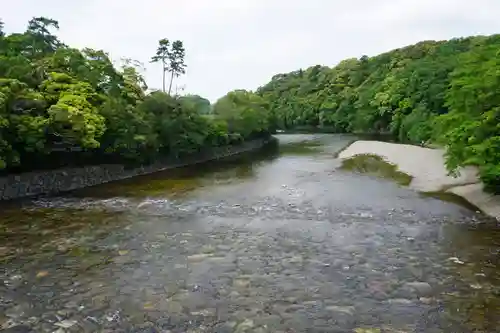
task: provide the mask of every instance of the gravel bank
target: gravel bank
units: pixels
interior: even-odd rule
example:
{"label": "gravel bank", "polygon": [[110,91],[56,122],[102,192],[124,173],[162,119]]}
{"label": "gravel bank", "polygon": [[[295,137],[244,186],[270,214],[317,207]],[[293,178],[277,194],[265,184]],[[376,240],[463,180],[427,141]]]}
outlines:
{"label": "gravel bank", "polygon": [[338,155],[339,159],[347,159],[362,154],[372,154],[377,155],[385,159],[389,163],[397,165],[399,170],[413,177],[410,187],[415,190],[424,192],[443,191],[453,193],[462,197],[479,208],[486,214],[494,217],[500,220],[500,196],[493,196],[483,191],[483,186],[478,177],[477,169],[473,167],[462,168],[458,177],[449,176],[445,167],[444,152],[442,149],[434,149],[402,144],[398,144],[375,141],[362,141],[361,140],[353,143]]}

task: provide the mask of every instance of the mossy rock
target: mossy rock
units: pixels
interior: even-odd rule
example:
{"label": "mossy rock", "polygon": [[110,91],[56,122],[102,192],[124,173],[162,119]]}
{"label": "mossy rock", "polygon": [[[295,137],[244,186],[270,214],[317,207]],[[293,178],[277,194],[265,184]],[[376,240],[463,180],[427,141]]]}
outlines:
{"label": "mossy rock", "polygon": [[403,172],[397,170],[397,166],[386,161],[381,156],[370,154],[360,154],[342,161],[341,169],[350,171],[375,175],[386,179],[390,179],[403,186],[407,186],[412,182],[413,177]]}

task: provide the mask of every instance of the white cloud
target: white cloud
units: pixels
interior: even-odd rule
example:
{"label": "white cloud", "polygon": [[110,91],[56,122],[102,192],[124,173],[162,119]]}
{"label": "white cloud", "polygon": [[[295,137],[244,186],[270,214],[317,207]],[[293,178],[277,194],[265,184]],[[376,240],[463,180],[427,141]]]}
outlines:
{"label": "white cloud", "polygon": [[187,92],[203,94],[213,101],[229,90],[240,88],[254,89],[267,81],[275,74],[317,64],[333,65],[345,58],[366,54],[371,55],[426,39],[441,39],[476,34],[489,34],[500,32],[500,22],[496,17],[500,10],[500,2],[496,0],[377,0],[306,0],[185,0],[181,1],[163,0],[94,0],[80,1],[54,0],[17,0],[3,4],[1,16],[9,30],[22,30],[32,16],[46,16],[59,20],[61,28],[59,35],[66,43],[76,47],[86,46],[104,49],[115,58],[131,57],[147,64],[147,79],[150,87],[161,87],[161,74],[157,66],[148,62],[160,38],[181,39],[186,45],[188,72],[176,84],[186,85]]}

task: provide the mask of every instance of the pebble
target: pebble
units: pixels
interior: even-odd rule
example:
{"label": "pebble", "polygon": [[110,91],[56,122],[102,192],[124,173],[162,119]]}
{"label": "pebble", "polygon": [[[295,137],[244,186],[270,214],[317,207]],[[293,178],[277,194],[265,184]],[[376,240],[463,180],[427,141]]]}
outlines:
{"label": "pebble", "polygon": [[207,316],[205,317],[211,316],[215,316],[216,314],[216,310],[215,308],[212,308],[208,309],[203,309],[198,311],[192,312],[191,313],[192,315],[197,316]]}
{"label": "pebble", "polygon": [[58,322],[53,325],[63,328],[69,328],[77,324],[77,321],[75,320],[65,320]]}
{"label": "pebble", "polygon": [[[234,193],[221,200],[211,193],[204,202],[183,202],[157,205],[152,201],[139,212],[139,220],[132,215],[121,216],[113,223],[100,223],[64,234],[64,227],[56,233],[45,230],[43,249],[31,257],[22,257],[12,269],[1,276],[6,292],[0,298],[0,305],[5,317],[0,319],[1,325],[26,325],[26,332],[75,332],[81,329],[90,332],[191,332],[250,333],[340,332],[377,333],[382,329],[369,326],[387,323],[413,325],[426,319],[426,332],[450,323],[447,318],[421,317],[437,300],[432,285],[451,292],[438,301],[461,308],[452,317],[454,323],[477,318],[471,305],[477,301],[473,288],[496,286],[491,282],[462,272],[464,262],[454,256],[443,266],[443,253],[458,253],[466,259],[491,257],[486,245],[468,250],[478,256],[468,256],[464,249],[454,249],[452,235],[443,242],[440,233],[444,225],[451,228],[456,221],[441,216],[427,217],[429,206],[425,205],[425,213],[383,207],[386,198],[380,201],[381,207],[335,206],[336,199],[342,201],[343,191],[333,191],[325,179],[317,186],[325,186],[324,196],[308,189],[315,183],[307,181],[307,177],[301,177],[302,185],[287,184],[295,192],[276,190],[274,179],[268,179],[278,196],[272,197],[260,192],[239,193],[246,183],[237,184]],[[62,244],[70,249],[75,245],[93,249],[88,255],[100,264],[82,268],[80,262],[63,254],[42,257]],[[367,194],[354,205],[361,206],[374,195],[367,186]],[[402,192],[395,204],[405,204],[410,192]],[[79,211],[67,219],[73,221],[86,214]],[[383,327],[383,333],[405,332]],[[14,300],[27,298],[27,304],[18,305]],[[321,172],[313,171],[311,177],[321,176]],[[474,325],[485,331],[479,320]],[[41,309],[45,313],[31,320]],[[371,178],[360,182],[368,186]],[[112,264],[102,259],[113,258]],[[41,300],[33,307],[33,300]]]}
{"label": "pebble", "polygon": [[246,332],[254,327],[254,321],[250,319],[245,319],[244,321],[238,324],[237,325],[234,332],[237,333],[242,333]]}
{"label": "pebble", "polygon": [[201,253],[199,254],[191,255],[187,257],[187,260],[192,263],[195,263],[200,262],[208,258],[213,256],[213,254],[211,253]]}
{"label": "pebble", "polygon": [[34,333],[36,332],[32,330],[30,326],[26,325],[15,325],[17,326],[12,326],[1,330],[2,333]]}
{"label": "pebble", "polygon": [[245,278],[238,278],[233,280],[233,286],[239,288],[245,288],[249,287],[250,283],[250,280]]}
{"label": "pebble", "polygon": [[353,332],[358,333],[381,333],[381,329],[377,328],[357,328],[353,330],[355,331]]}
{"label": "pebble", "polygon": [[433,303],[433,299],[431,298],[423,297],[421,297],[420,296],[419,301],[424,304],[429,304]]}
{"label": "pebble", "polygon": [[325,308],[326,310],[334,312],[347,314],[349,315],[353,315],[355,312],[355,307],[353,306],[342,306],[330,305]]}
{"label": "pebble", "polygon": [[390,299],[387,301],[391,304],[408,305],[410,305],[414,303],[411,300],[407,299]]}
{"label": "pebble", "polygon": [[48,271],[39,271],[38,273],[37,271],[36,277],[39,278],[45,277],[49,275]]}
{"label": "pebble", "polygon": [[427,296],[432,294],[432,288],[430,284],[426,282],[420,282],[416,281],[418,282],[409,282],[405,284],[405,286],[416,291],[419,295],[420,296]]}
{"label": "pebble", "polygon": [[452,257],[448,258],[448,260],[460,265],[464,264],[464,262],[460,260],[458,259],[460,258],[455,257]]}

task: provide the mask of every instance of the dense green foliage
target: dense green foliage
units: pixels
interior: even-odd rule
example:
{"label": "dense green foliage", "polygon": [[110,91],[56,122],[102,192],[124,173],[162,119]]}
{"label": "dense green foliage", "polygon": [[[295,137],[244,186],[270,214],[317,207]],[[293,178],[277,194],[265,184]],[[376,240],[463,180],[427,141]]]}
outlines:
{"label": "dense green foliage", "polygon": [[207,115],[212,113],[212,106],[209,100],[198,95],[186,95],[184,96],[180,96],[179,99],[180,100],[184,103],[191,103],[191,107],[195,109],[199,114],[203,114]]}
{"label": "dense green foliage", "polygon": [[417,143],[426,142],[435,142],[447,147],[447,162],[450,172],[463,165],[479,165],[481,177],[490,190],[500,193],[500,35],[453,39],[448,41],[426,41],[372,57],[365,56],[342,61],[336,67],[315,66],[307,69],[274,76],[269,83],[258,89],[258,94],[264,98],[269,106],[273,128],[285,129],[300,126],[330,127],[339,132],[390,133],[401,142]]}
{"label": "dense green foliage", "polygon": [[[0,170],[28,170],[54,163],[84,163],[120,157],[140,161],[166,155],[178,156],[212,146],[224,145],[267,135],[270,129],[285,129],[301,127],[327,127],[339,132],[388,133],[400,141],[412,143],[434,142],[447,147],[447,163],[451,172],[464,165],[478,165],[484,183],[493,191],[500,192],[500,35],[462,38],[445,41],[427,41],[372,57],[364,57],[344,60],[334,67],[318,66],[274,76],[269,83],[258,89],[257,94],[241,90],[231,92],[213,104],[199,95],[174,96],[158,90],[149,94],[138,63],[128,60],[116,67],[104,51],[91,49],[77,50],[62,43],[54,33],[58,28],[58,22],[44,17],[31,19],[23,33],[5,34],[0,20]],[[151,61],[162,62],[165,89],[165,73],[170,72],[169,92],[174,78],[185,73],[184,47],[181,41],[162,39]]]}
{"label": "dense green foliage", "polygon": [[[267,133],[267,115],[254,100],[261,97],[245,92],[235,92],[236,96],[243,94],[245,98],[234,100],[232,118],[213,115],[209,101],[198,96],[173,97],[163,92],[146,93],[147,87],[137,65],[128,59],[118,69],[104,51],[89,49],[78,50],[63,44],[53,32],[58,29],[58,22],[42,17],[30,20],[26,32],[5,35],[0,24],[0,170],[26,170],[66,163],[87,163],[91,161],[114,160],[124,158],[140,161],[166,155],[178,156],[212,146],[229,144]],[[176,41],[173,45],[173,55],[164,62],[164,67],[175,76],[182,74],[184,70],[182,42]],[[250,116],[254,113],[260,114],[258,122]],[[162,54],[160,49],[157,58],[163,62]],[[238,125],[234,125],[234,119],[239,120]]]}

